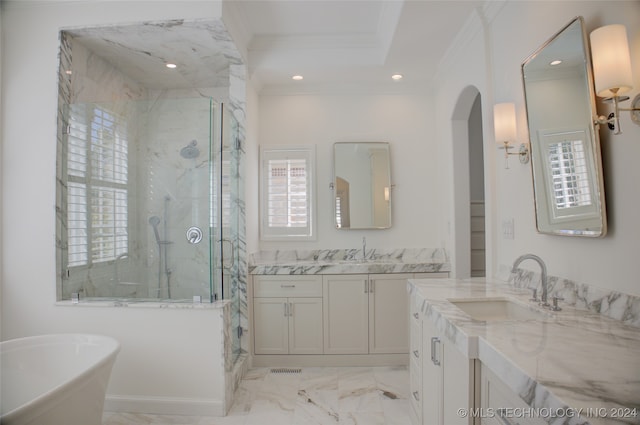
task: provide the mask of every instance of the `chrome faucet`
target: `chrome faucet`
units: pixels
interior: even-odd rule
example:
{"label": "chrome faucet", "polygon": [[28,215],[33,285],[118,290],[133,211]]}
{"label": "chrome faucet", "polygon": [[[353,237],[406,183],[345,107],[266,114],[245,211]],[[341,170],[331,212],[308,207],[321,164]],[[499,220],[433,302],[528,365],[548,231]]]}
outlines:
{"label": "chrome faucet", "polygon": [[545,306],[549,306],[547,300],[548,296],[547,279],[547,271],[546,266],[543,260],[539,257],[533,254],[524,254],[517,258],[513,264],[511,272],[514,273],[516,272],[517,268],[522,261],[529,259],[536,261],[539,265],[541,269],[541,282],[542,292],[541,301],[541,305]]}

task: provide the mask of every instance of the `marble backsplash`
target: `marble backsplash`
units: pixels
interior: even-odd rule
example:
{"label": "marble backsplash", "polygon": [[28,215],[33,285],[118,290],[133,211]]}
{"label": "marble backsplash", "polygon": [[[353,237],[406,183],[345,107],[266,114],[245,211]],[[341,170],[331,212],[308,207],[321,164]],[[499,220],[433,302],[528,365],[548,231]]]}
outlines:
{"label": "marble backsplash", "polygon": [[[548,300],[555,295],[564,299],[559,302],[560,308],[564,304],[580,309],[588,310],[628,324],[634,326],[640,327],[640,296],[636,296],[573,281],[565,278],[548,275]],[[542,294],[540,279],[540,273],[523,269],[518,269],[513,273],[504,265],[501,269],[501,277],[517,288],[537,288],[538,294]]]}
{"label": "marble backsplash", "polygon": [[448,263],[449,259],[445,250],[438,248],[420,248],[386,249],[368,249],[364,253],[362,249],[328,249],[306,250],[284,250],[262,251],[251,254],[249,260],[250,265],[273,264],[273,265],[311,262],[326,263],[354,262],[363,261],[394,263]]}

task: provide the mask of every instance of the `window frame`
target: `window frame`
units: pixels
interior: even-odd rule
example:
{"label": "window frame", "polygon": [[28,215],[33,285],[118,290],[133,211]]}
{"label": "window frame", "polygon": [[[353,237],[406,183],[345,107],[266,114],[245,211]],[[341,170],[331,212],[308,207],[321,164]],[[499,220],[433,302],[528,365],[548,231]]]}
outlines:
{"label": "window frame", "polygon": [[[272,146],[260,146],[259,175],[259,193],[260,239],[266,241],[302,240],[309,241],[316,239],[316,201],[315,197],[316,171],[315,159],[316,155],[316,147],[309,145],[298,145]],[[268,183],[269,179],[269,161],[283,161],[304,159],[306,163],[306,196],[307,200],[306,223],[305,227],[283,226],[270,226],[268,209],[269,199]]]}

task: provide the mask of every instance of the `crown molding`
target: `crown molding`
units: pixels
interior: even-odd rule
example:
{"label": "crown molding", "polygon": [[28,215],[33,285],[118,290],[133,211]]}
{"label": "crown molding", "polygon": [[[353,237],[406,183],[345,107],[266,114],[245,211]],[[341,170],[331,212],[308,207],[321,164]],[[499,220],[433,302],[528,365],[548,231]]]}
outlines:
{"label": "crown molding", "polygon": [[493,22],[505,5],[510,0],[489,0],[475,8],[475,12],[471,14],[450,45],[442,59],[439,63],[434,77],[434,81],[442,81],[448,74],[457,61],[464,48],[485,31],[485,27]]}

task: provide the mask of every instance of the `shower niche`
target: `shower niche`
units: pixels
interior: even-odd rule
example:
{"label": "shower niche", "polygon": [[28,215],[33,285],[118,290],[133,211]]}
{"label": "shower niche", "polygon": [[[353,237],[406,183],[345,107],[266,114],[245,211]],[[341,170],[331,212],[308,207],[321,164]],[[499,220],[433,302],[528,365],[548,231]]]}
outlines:
{"label": "shower niche", "polygon": [[[221,21],[203,22],[170,21],[135,25],[63,30],[60,34],[60,52],[57,157],[57,233],[58,301],[79,296],[80,300],[109,299],[137,301],[202,302],[229,299],[240,308],[245,286],[244,213],[241,209],[243,183],[240,179],[243,164],[244,64]],[[233,320],[239,327],[242,319]]]}

